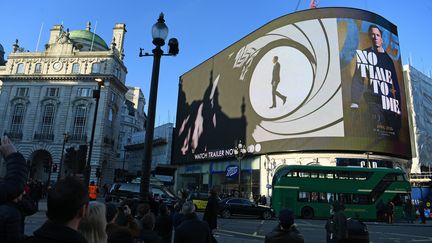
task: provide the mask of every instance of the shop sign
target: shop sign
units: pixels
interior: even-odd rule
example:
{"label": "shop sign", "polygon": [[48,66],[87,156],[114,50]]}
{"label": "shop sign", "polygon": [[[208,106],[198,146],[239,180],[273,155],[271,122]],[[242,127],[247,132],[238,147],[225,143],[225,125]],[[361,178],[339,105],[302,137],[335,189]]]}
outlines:
{"label": "shop sign", "polygon": [[227,166],[225,171],[226,177],[230,178],[234,178],[238,176],[239,171],[239,167],[236,165],[231,165]]}

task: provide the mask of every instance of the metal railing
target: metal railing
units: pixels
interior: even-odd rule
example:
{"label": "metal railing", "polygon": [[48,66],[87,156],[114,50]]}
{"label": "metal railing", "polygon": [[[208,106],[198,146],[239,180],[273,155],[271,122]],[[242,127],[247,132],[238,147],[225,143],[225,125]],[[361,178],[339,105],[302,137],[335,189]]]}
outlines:
{"label": "metal railing", "polygon": [[71,134],[70,136],[69,134],[68,141],[77,142],[85,142],[86,144],[87,140],[87,136],[83,134]]}
{"label": "metal railing", "polygon": [[8,132],[6,133],[8,137],[13,139],[17,139],[21,140],[23,136],[23,133],[21,132],[16,132],[8,133]]}

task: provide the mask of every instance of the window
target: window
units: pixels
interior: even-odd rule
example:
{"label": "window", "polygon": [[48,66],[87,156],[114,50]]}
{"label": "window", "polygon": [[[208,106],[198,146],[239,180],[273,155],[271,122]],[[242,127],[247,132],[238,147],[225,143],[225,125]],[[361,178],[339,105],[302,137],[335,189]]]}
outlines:
{"label": "window", "polygon": [[231,204],[241,204],[241,200],[239,199],[231,199],[233,200],[229,200],[228,203]]}
{"label": "window", "polygon": [[341,172],[337,172],[337,175],[336,173],[338,179],[349,179],[349,173],[347,172],[339,171]]}
{"label": "window", "polygon": [[47,88],[46,92],[46,96],[49,97],[58,97],[58,94],[59,88]]}
{"label": "window", "polygon": [[87,117],[87,107],[84,105],[78,105],[75,110],[74,124],[73,131],[73,136],[76,137],[80,138],[85,136],[85,129]]}
{"label": "window", "polygon": [[28,95],[28,90],[30,89],[26,88],[18,88],[16,94],[16,96],[25,97],[29,96]]}
{"label": "window", "polygon": [[35,66],[35,71],[34,72],[39,74],[40,73],[42,72],[42,67],[41,63],[37,63]]}
{"label": "window", "polygon": [[299,174],[299,177],[304,178],[309,178],[310,177],[310,173],[308,172],[299,172],[298,176]]}
{"label": "window", "polygon": [[24,117],[25,106],[22,104],[16,104],[13,110],[12,120],[11,125],[11,133],[15,134],[19,134],[22,133],[22,129],[23,125]]}
{"label": "window", "polygon": [[74,63],[72,66],[72,74],[79,74],[80,72],[80,67],[79,63]]}
{"label": "window", "polygon": [[111,126],[112,126],[113,118],[113,110],[111,109],[109,109],[108,120],[108,125]]}
{"label": "window", "polygon": [[55,106],[52,104],[48,104],[44,106],[42,121],[41,133],[44,134],[53,134],[54,115],[55,111]]}
{"label": "window", "polygon": [[18,63],[16,74],[24,74],[24,70],[25,68],[24,63],[20,63],[19,65]]}
{"label": "window", "polygon": [[92,89],[88,88],[78,88],[77,96],[82,97],[91,97],[92,95]]}
{"label": "window", "polygon": [[311,177],[312,178],[318,178],[318,173],[316,172],[312,172],[310,173]]}
{"label": "window", "polygon": [[299,192],[298,197],[298,201],[304,202],[308,202],[309,201],[310,193],[308,192]]}
{"label": "window", "polygon": [[91,72],[94,73],[100,73],[101,67],[101,63],[94,63],[92,64],[92,68]]}
{"label": "window", "polygon": [[119,80],[120,78],[121,73],[119,68],[117,67],[115,70],[114,74]]}
{"label": "window", "polygon": [[111,102],[115,103],[116,101],[117,97],[115,93],[111,93]]}

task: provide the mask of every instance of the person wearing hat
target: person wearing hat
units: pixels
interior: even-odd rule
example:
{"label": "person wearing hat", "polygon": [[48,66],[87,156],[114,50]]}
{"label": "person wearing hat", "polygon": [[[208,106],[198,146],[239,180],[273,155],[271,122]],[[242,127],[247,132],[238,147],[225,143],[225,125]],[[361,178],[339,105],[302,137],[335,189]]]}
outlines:
{"label": "person wearing hat", "polygon": [[282,209],[279,213],[279,222],[278,226],[265,236],[265,243],[279,243],[284,242],[301,243],[305,243],[304,238],[300,232],[299,232],[294,223],[294,212],[290,209]]}

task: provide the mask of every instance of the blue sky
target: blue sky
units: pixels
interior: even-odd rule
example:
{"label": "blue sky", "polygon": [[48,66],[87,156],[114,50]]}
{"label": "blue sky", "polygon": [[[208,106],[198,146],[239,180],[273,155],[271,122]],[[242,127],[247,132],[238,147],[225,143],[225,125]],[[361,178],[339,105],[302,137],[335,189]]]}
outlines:
{"label": "blue sky", "polygon": [[[112,38],[112,29],[116,23],[125,23],[127,30],[125,41],[125,63],[128,69],[126,85],[141,87],[148,101],[152,64],[152,57],[138,57],[140,47],[149,53],[153,48],[150,28],[156,21],[160,12],[164,12],[166,21],[170,31],[168,38],[176,37],[180,44],[180,54],[176,57],[162,57],[157,106],[156,125],[175,121],[179,77],[183,74],[230,45],[274,19],[284,15],[309,8],[310,0],[212,0],[198,0],[134,1],[130,0],[118,1],[88,1],[78,0],[70,1],[44,0],[38,1],[24,0],[19,2],[13,1],[5,1],[1,3],[2,22],[0,32],[0,42],[5,48],[6,56],[10,53],[15,39],[19,39],[20,46],[35,52],[40,30],[43,23],[39,51],[48,42],[49,32],[53,25],[63,23],[64,27],[71,30],[84,29],[87,21],[91,21],[94,29],[96,24],[96,33],[109,44]],[[351,7],[363,9],[379,14],[398,26],[399,36],[403,63],[407,65],[410,55],[414,67],[425,73],[432,72],[432,33],[430,25],[432,21],[432,1],[428,0],[319,0],[319,7]]]}

